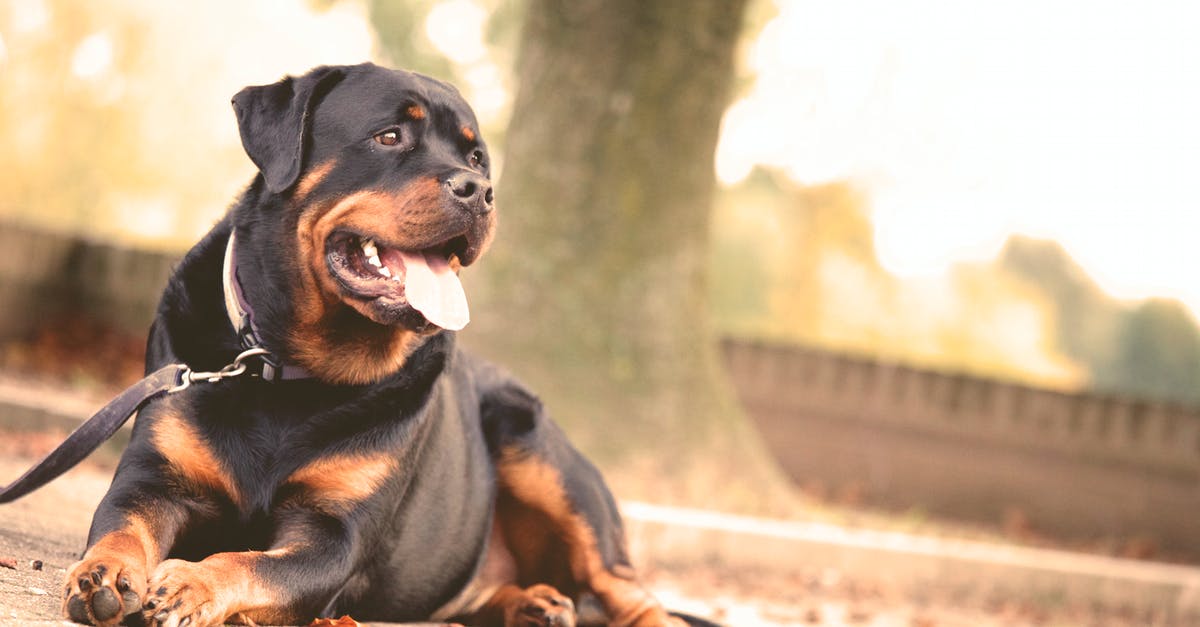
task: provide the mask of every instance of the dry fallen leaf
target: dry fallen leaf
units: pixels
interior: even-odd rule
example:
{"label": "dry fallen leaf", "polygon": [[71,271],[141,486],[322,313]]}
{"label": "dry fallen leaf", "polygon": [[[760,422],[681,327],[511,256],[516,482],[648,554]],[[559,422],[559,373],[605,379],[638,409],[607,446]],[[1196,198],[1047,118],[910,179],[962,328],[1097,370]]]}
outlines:
{"label": "dry fallen leaf", "polygon": [[316,619],[307,627],[359,627],[362,625],[353,619],[348,614],[336,619],[330,618],[322,618]]}

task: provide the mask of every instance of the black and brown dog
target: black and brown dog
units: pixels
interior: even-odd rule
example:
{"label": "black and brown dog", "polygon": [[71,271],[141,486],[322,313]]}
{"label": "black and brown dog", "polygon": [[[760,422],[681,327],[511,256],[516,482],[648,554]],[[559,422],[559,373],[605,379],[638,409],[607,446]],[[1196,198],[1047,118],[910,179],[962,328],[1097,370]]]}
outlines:
{"label": "black and brown dog", "polygon": [[244,88],[233,100],[244,148],[260,172],[226,217],[181,261],[166,289],[149,336],[147,369],[183,362],[196,370],[218,370],[248,347],[262,346],[270,355],[255,357],[257,374],[190,386],[143,409],[110,489],[95,515],[84,557],[69,570],[63,611],[78,622],[106,625],[141,622],[162,627],[200,627],[229,621],[247,624],[305,624],[316,617],[349,614],[362,621],[449,621],[486,625],[573,625],[573,599],[594,594],[613,625],[682,625],[641,586],[629,564],[618,510],[599,473],[567,441],[530,392],[497,369],[458,350],[451,330],[466,324],[466,302],[456,272],[480,258],[492,238],[496,221],[487,152],[472,111],[453,87],[425,76],[365,64],[322,68],[269,85]]}

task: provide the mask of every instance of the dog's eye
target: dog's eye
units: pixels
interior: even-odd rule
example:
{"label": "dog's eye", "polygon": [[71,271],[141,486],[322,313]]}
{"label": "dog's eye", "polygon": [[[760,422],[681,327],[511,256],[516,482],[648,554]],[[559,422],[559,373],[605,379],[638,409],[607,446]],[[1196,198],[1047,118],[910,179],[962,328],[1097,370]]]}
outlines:
{"label": "dog's eye", "polygon": [[481,150],[475,150],[470,154],[469,159],[469,164],[473,167],[479,167],[483,162],[483,154]]}
{"label": "dog's eye", "polygon": [[400,143],[400,132],[396,130],[390,130],[378,134],[374,136],[374,140],[378,143],[385,146],[394,146]]}

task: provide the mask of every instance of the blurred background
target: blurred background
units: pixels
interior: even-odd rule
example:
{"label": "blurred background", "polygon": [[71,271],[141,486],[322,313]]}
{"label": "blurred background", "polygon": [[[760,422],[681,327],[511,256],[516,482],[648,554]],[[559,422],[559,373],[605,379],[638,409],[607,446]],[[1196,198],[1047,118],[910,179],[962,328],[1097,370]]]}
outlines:
{"label": "blurred background", "polygon": [[1198,186],[1200,166],[1200,9],[1191,3],[874,1],[738,0],[687,2],[500,0],[334,0],[163,2],[148,0],[5,0],[0,18],[0,372],[100,398],[139,378],[144,332],[171,264],[215,222],[256,172],[242,150],[228,98],[244,85],[268,83],[320,64],[374,62],[424,72],[456,84],[475,108],[495,160],[502,227],[492,254],[463,274],[475,316],[462,341],[529,380],[581,448],[598,461],[623,499],[1179,563],[1200,560],[1200,267]]}

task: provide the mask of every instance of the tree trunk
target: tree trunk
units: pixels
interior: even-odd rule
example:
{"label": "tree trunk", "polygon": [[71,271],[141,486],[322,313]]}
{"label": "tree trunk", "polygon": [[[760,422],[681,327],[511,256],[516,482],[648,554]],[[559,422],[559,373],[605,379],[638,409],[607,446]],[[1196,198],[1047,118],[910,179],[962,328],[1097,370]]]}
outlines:
{"label": "tree trunk", "polygon": [[[743,506],[768,496],[759,486],[775,483],[774,469],[726,385],[708,319],[706,274],[709,221],[715,183],[713,160],[719,125],[734,80],[734,57],[746,0],[691,1],[601,0],[533,0],[529,6],[515,73],[519,81],[497,192],[501,228],[491,254],[464,274],[475,315],[464,343],[511,368],[537,391],[574,441],[612,475],[622,469],[667,479],[631,488],[637,496]],[[718,477],[739,494],[715,494],[711,481]],[[725,479],[732,472],[744,480],[741,490]]]}

